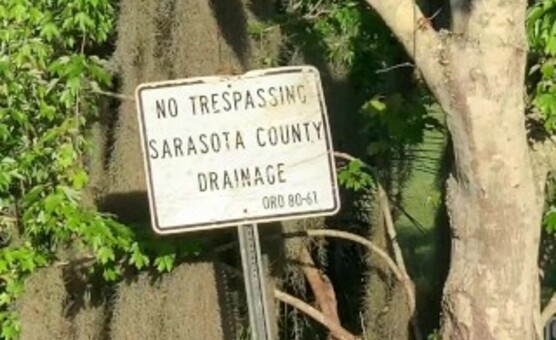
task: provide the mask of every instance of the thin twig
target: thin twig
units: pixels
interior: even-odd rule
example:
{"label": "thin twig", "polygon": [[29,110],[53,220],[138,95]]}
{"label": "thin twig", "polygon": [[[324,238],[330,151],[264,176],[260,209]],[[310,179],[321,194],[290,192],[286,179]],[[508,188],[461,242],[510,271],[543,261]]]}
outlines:
{"label": "thin twig", "polygon": [[312,14],[306,14],[302,17],[307,20],[312,20],[317,19],[323,15],[331,13],[331,11],[329,10],[319,10],[317,11],[316,11]]}
{"label": "thin twig", "polygon": [[311,6],[311,7],[308,12],[304,15],[303,16],[304,19],[309,20],[315,19],[319,17],[324,14],[328,14],[332,11],[320,8],[323,1],[324,0],[319,0],[315,5]]}
{"label": "thin twig", "polygon": [[311,306],[305,302],[295,297],[277,289],[274,289],[274,297],[280,301],[284,303],[294,307],[312,318],[330,330],[333,335],[340,340],[355,340],[360,339],[345,329],[340,325],[329,318],[315,308]]}
{"label": "thin twig", "polygon": [[96,261],[96,257],[93,255],[85,255],[85,256],[75,259],[67,261],[57,261],[52,264],[56,267],[62,267],[70,265],[82,267],[80,266],[86,266],[90,264],[91,263]]}
{"label": "thin twig", "polygon": [[413,216],[400,204],[396,206],[402,214],[405,215],[408,220],[414,225],[416,229],[424,235],[428,233],[424,226]]}
{"label": "thin twig", "polygon": [[433,15],[428,18],[431,22],[437,15],[439,15],[442,10],[442,7],[440,7]]}
{"label": "thin twig", "polygon": [[133,96],[115,93],[113,92],[104,91],[100,90],[93,90],[92,92],[106,96],[118,99],[123,100],[135,101],[135,98]]}
{"label": "thin twig", "polygon": [[406,63],[403,63],[380,69],[374,72],[377,74],[384,73],[397,69],[407,67],[415,67],[415,65],[409,62],[404,62]]}
{"label": "thin twig", "polygon": [[407,277],[407,271],[403,257],[401,249],[397,240],[397,234],[395,229],[392,215],[387,195],[384,189],[380,184],[378,186],[379,201],[382,213],[383,213],[387,232],[391,243],[394,254],[395,261],[403,274]]}

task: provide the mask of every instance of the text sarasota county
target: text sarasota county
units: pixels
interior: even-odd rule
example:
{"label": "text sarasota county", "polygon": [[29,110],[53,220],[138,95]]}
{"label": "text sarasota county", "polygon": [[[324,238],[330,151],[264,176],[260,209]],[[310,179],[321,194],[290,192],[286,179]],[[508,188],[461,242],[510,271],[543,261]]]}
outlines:
{"label": "text sarasota county", "polygon": [[[199,156],[225,154],[229,157],[229,152],[243,151],[248,150],[255,158],[271,149],[294,144],[316,143],[325,139],[325,128],[319,116],[317,120],[290,120],[286,123],[269,124],[268,122],[259,126],[246,126],[232,130],[197,133],[192,132],[159,138],[148,138],[148,155],[152,162],[189,157],[193,165]],[[181,115],[189,115],[199,117],[205,116],[213,122],[216,117],[223,114],[249,114],[249,111],[263,112],[271,108],[277,112],[293,108],[306,107],[309,98],[304,84],[272,86],[240,91],[234,90],[229,86],[223,91],[172,98],[174,97],[156,99],[156,120],[170,120]],[[224,167],[210,171],[197,172],[195,178],[199,192],[227,190],[239,188],[274,185],[288,182],[287,163],[277,162],[242,167]],[[243,152],[241,157],[246,157]]]}

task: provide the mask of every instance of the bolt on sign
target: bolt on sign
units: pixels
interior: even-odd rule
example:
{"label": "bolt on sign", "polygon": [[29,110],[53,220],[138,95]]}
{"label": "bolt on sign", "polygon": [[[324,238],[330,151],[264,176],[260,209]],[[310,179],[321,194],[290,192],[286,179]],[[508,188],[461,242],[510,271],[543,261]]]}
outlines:
{"label": "bolt on sign", "polygon": [[157,233],[166,234],[237,225],[335,214],[340,207],[330,131],[319,73],[313,66],[275,68],[252,71],[240,76],[215,76],[142,84],[135,90],[153,228]]}

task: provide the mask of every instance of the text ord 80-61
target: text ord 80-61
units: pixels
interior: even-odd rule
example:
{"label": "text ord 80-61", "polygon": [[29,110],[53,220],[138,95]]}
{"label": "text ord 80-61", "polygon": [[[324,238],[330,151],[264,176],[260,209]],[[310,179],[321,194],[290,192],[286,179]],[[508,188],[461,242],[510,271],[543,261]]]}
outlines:
{"label": "text ord 80-61", "polygon": [[311,191],[306,193],[300,193],[280,194],[264,196],[262,199],[262,205],[265,210],[270,210],[283,208],[290,207],[299,207],[317,205],[318,203],[318,197],[316,191]]}

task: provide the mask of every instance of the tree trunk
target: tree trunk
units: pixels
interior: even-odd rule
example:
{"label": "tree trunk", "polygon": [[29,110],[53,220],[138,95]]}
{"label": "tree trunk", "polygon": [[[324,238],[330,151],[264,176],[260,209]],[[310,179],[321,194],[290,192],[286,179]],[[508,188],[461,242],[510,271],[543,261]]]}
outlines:
{"label": "tree trunk", "polygon": [[450,271],[445,286],[443,301],[442,338],[448,340],[471,339],[489,340],[512,339],[520,340],[540,339],[541,335],[537,257],[540,235],[543,193],[541,187],[542,175],[536,178],[528,148],[524,112],[524,78],[527,48],[524,26],[527,0],[466,0],[452,1],[453,32],[437,32],[415,4],[415,0],[367,0],[391,28],[415,62],[429,88],[447,113],[447,121],[454,145],[455,161],[455,173],[448,183],[447,198],[452,230],[452,251]]}
{"label": "tree trunk", "polygon": [[447,199],[452,228],[452,252],[450,270],[444,290],[442,339],[479,339],[483,340],[514,339],[540,339],[539,304],[539,286],[537,262],[542,206],[542,193],[537,186],[532,162],[529,154],[524,116],[524,75],[526,56],[524,24],[526,1],[485,1],[474,2],[457,34],[448,38],[446,74],[451,103],[444,105],[448,113],[448,125],[453,138],[456,163],[455,175],[449,180]]}

